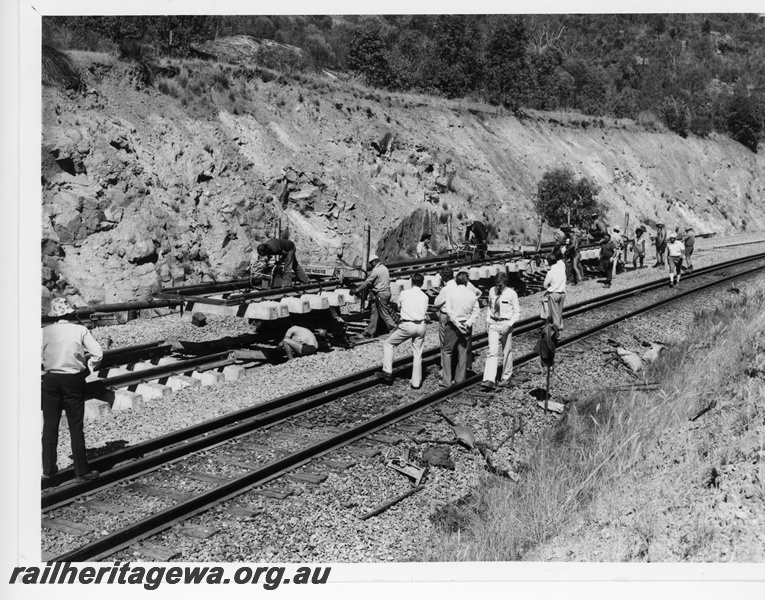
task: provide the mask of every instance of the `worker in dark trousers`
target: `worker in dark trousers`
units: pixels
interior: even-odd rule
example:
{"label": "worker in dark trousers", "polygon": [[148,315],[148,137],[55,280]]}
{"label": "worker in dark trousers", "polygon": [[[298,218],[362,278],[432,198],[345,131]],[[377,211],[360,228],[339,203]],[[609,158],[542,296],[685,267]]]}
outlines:
{"label": "worker in dark trousers", "polygon": [[[447,267],[442,270],[440,274],[442,286],[434,302],[434,307],[439,309],[439,345],[442,349],[442,357],[441,364],[443,377],[444,354],[443,350],[444,346],[444,337],[449,318],[446,312],[446,302],[449,295],[457,286],[452,269]],[[472,344],[469,338],[467,352],[467,369],[472,369]],[[468,280],[466,287],[479,299],[481,295],[481,291],[477,288]],[[467,271],[463,271],[466,275]]]}
{"label": "worker in dark trousers", "polygon": [[366,280],[350,292],[354,295],[358,295],[365,290],[369,289],[372,297],[372,303],[369,324],[362,334],[350,340],[357,342],[367,338],[371,338],[376,335],[379,319],[384,322],[388,331],[392,332],[397,326],[392,314],[391,303],[390,277],[388,269],[380,260],[376,254],[372,254],[369,259],[369,266],[373,267]]}
{"label": "worker in dark trousers", "polygon": [[61,411],[65,412],[70,433],[75,479],[79,482],[91,481],[99,477],[99,472],[90,469],[86,456],[86,448],[84,436],[84,422],[86,379],[90,372],[97,369],[103,357],[102,349],[92,336],[86,327],[69,321],[74,310],[64,297],[52,300],[49,316],[58,318],[56,322],[43,328],[42,359],[42,402],[43,422],[42,445],[43,480],[52,477],[57,473],[57,449]]}
{"label": "worker in dark trousers", "polygon": [[685,250],[685,259],[686,265],[684,268],[689,272],[693,272],[693,266],[691,261],[691,257],[693,253],[695,244],[695,236],[692,227],[687,227],[685,231],[685,235],[683,239]]}
{"label": "worker in dark trousers", "polygon": [[654,268],[661,267],[665,265],[665,255],[667,248],[667,232],[663,223],[656,223],[657,230],[655,238],[656,258],[656,263],[654,264]]}
{"label": "worker in dark trousers", "polygon": [[573,285],[575,285],[584,280],[584,276],[581,265],[581,251],[579,250],[580,240],[577,230],[567,224],[559,229],[566,235],[565,246],[564,259],[570,263]]}
{"label": "worker in dark trousers", "polygon": [[610,235],[606,234],[606,236],[601,240],[600,259],[601,268],[605,271],[606,280],[605,287],[611,287],[614,273],[613,262],[617,260],[616,253],[617,246],[611,239]]}
{"label": "worker in dark trousers", "polygon": [[283,286],[288,287],[292,285],[292,277],[294,272],[301,283],[308,284],[310,280],[298,263],[295,252],[296,248],[293,241],[284,239],[270,239],[257,247],[257,252],[259,257],[266,257],[266,261],[272,257],[277,257],[277,264],[281,265],[283,269]]}
{"label": "worker in dark trousers", "polygon": [[488,231],[485,225],[480,221],[474,220],[466,229],[465,241],[475,245],[475,251],[473,256],[473,260],[480,258],[481,259],[485,258],[488,247]]}
{"label": "worker in dark trousers", "polygon": [[[467,272],[460,272],[456,277],[456,288],[448,293],[445,306],[448,320],[444,336],[444,344],[442,349],[443,371],[443,380],[442,385],[449,386],[452,382],[459,383],[465,379],[467,370],[467,359],[469,340],[472,334],[472,327],[480,315],[480,308],[478,299],[474,293],[467,288],[468,278]],[[452,360],[456,351],[457,357],[456,371],[452,369]]]}

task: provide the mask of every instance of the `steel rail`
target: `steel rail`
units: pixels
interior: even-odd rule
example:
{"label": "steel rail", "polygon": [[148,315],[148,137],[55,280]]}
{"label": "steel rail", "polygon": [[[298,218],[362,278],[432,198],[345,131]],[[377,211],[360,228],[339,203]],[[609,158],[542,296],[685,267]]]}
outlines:
{"label": "steel rail", "polygon": [[[42,509],[50,510],[67,503],[76,497],[154,468],[183,455],[202,450],[335,400],[349,394],[363,391],[380,383],[375,375],[380,366],[376,366],[261,403],[97,458],[90,463],[93,468],[106,471],[98,480],[74,486],[64,486],[42,495]],[[666,285],[666,280],[649,283],[580,302],[564,308],[564,316],[568,318],[635,295]],[[528,333],[542,327],[543,321],[536,316],[516,322],[513,335]],[[700,269],[690,276],[698,276],[760,258],[765,258],[763,254]],[[43,483],[43,490],[73,479],[73,469],[69,467]],[[423,367],[434,364],[440,359],[440,347],[433,347],[423,352]],[[411,368],[411,357],[403,357],[393,362],[395,375],[405,375]],[[487,345],[487,333],[475,335],[473,347],[478,350]],[[117,468],[112,467],[128,461],[132,462]]]}
{"label": "steel rail", "polygon": [[[389,426],[466,389],[478,385],[482,379],[482,374],[476,374],[459,383],[397,408],[341,433],[337,434],[263,466],[243,476],[214,488],[187,501],[182,502],[55,558],[54,562],[97,560],[106,557],[138,540],[162,531],[178,521],[190,518],[243,493],[253,487],[261,485],[320,456],[358,440],[376,431]],[[624,314],[560,340],[558,347],[562,348],[593,335],[611,326],[708,288],[763,270],[764,265],[743,273],[739,273],[686,290]],[[535,351],[524,355],[514,361],[514,367],[523,366],[539,356]]]}

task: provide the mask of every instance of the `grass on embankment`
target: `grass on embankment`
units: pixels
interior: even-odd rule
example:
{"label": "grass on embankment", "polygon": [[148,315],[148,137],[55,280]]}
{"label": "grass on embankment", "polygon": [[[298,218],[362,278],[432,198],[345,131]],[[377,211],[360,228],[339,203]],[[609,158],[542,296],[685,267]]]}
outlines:
{"label": "grass on embankment", "polygon": [[[712,465],[721,465],[758,456],[756,445],[763,445],[758,426],[765,412],[765,284],[760,282],[744,295],[734,296],[705,313],[696,315],[688,336],[664,352],[660,360],[649,368],[647,378],[661,381],[660,392],[636,394],[598,394],[576,403],[561,423],[535,440],[527,466],[518,483],[487,476],[472,494],[473,501],[459,508],[457,517],[437,528],[422,550],[421,561],[515,561],[576,522],[587,523],[588,512],[596,502],[605,505],[616,520],[630,504],[634,523],[656,523],[657,503],[668,497],[683,497],[708,491],[704,480]],[[712,530],[693,531],[693,525],[681,524],[688,529],[683,536],[696,540],[684,549],[662,554],[662,560],[690,560],[711,542]],[[754,477],[756,499],[765,497],[765,461],[761,447]],[[700,418],[706,421],[703,434],[691,430],[689,418],[716,399],[717,406]],[[652,471],[635,484],[634,479],[650,454]],[[640,560],[645,553],[623,556],[600,556],[598,560]],[[637,488],[650,501],[642,504],[628,495]],[[655,459],[668,444],[672,449],[666,460]],[[633,487],[619,485],[631,479]]]}

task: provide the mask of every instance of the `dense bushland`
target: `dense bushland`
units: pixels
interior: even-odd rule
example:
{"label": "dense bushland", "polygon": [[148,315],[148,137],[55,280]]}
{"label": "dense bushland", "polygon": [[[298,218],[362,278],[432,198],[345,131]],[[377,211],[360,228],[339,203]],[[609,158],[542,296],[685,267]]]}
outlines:
{"label": "dense bushland", "polygon": [[191,45],[219,37],[242,34],[301,47],[307,68],[356,72],[369,85],[393,90],[426,93],[450,98],[467,97],[513,109],[522,107],[546,110],[573,109],[592,116],[640,119],[660,119],[667,128],[681,135],[706,135],[713,131],[724,132],[755,152],[765,126],[765,19],[755,14],[646,14],[638,15],[490,15],[228,16],[45,17],[44,40],[63,49],[115,50],[128,39],[140,40],[156,56],[186,57],[194,54]]}

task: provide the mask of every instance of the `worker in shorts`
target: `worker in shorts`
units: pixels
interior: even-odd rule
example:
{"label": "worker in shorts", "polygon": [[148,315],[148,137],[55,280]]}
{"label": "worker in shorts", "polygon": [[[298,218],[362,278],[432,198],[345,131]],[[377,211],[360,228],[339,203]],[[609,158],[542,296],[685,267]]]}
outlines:
{"label": "worker in shorts", "polygon": [[638,227],[635,231],[635,238],[632,245],[633,249],[633,268],[637,270],[639,262],[639,268],[644,268],[644,262],[646,251],[645,239],[642,234],[646,233],[642,227]]}
{"label": "worker in shorts", "polygon": [[421,290],[425,276],[421,273],[414,273],[411,278],[411,288],[401,291],[398,300],[400,311],[400,318],[397,326],[383,344],[383,365],[380,377],[388,383],[391,383],[393,378],[392,371],[394,348],[411,339],[413,355],[412,372],[410,383],[412,389],[420,389],[422,381],[422,369],[421,362],[426,330],[426,317],[429,301],[427,294]]}
{"label": "worker in shorts", "polygon": [[288,360],[292,359],[296,356],[309,356],[317,353],[319,345],[316,335],[310,330],[306,328],[298,326],[292,326],[287,331],[284,337],[280,343],[286,354]]}
{"label": "worker in shorts", "polygon": [[667,247],[667,260],[669,268],[670,287],[674,287],[675,285],[679,285],[682,269],[683,257],[685,250],[685,246],[683,242],[677,239],[677,234],[673,231],[669,233],[669,243]]}
{"label": "worker in shorts", "polygon": [[503,387],[509,387],[513,369],[512,350],[512,329],[520,314],[518,297],[515,291],[507,285],[508,278],[506,272],[501,272],[496,275],[495,284],[489,291],[489,302],[487,308],[487,324],[488,350],[481,387],[487,391],[494,388],[497,374],[498,362],[501,350],[502,364],[502,372],[498,386]]}
{"label": "worker in shorts", "polygon": [[655,238],[656,260],[654,267],[655,268],[664,266],[665,262],[665,255],[667,247],[667,232],[664,223],[656,223],[657,230]]}

